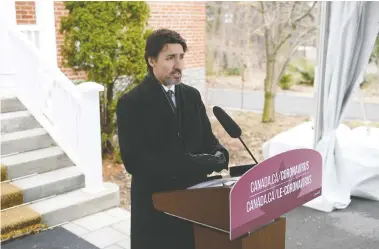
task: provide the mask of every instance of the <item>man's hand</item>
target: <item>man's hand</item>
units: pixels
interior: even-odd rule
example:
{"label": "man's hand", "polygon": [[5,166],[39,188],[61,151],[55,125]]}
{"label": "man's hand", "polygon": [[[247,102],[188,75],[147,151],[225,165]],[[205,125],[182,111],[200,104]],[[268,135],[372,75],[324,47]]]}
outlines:
{"label": "man's hand", "polygon": [[214,155],[210,154],[189,154],[189,156],[193,162],[201,167],[205,170],[207,174],[209,174],[215,171],[219,172],[225,168],[226,160],[226,159],[223,153],[219,151],[217,151]]}

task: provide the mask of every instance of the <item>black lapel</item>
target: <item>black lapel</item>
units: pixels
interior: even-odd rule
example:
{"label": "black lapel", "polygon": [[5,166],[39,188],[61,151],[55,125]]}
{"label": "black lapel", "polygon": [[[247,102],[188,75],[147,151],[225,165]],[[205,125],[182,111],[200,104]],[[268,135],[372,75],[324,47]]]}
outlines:
{"label": "black lapel", "polygon": [[[171,109],[175,116],[177,115],[177,106],[176,108],[177,103],[176,103],[176,106],[174,103],[171,97],[165,90],[162,85],[162,90],[166,97],[166,98],[170,105]],[[177,102],[177,95],[175,92],[175,96],[176,102]]]}
{"label": "black lapel", "polygon": [[182,128],[182,121],[183,107],[183,103],[184,95],[182,89],[183,88],[179,85],[175,85],[175,89],[176,107],[176,113],[178,124],[180,131]]}
{"label": "black lapel", "polygon": [[154,106],[154,109],[159,112],[163,112],[164,116],[171,116],[175,121],[175,114],[172,110],[166,94],[161,84],[155,77],[152,73],[148,73],[144,81],[144,84],[146,84],[147,88],[146,96],[145,96],[152,106]]}

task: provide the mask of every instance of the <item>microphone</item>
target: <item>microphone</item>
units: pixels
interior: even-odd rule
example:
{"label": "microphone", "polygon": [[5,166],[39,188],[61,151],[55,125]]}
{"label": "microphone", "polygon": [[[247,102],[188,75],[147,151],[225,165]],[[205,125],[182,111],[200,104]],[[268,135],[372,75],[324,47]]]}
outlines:
{"label": "microphone", "polygon": [[231,117],[221,108],[217,106],[213,106],[213,112],[215,116],[220,123],[231,138],[238,138],[241,142],[252,158],[255,162],[257,165],[258,163],[257,161],[241,138],[242,131],[241,129]]}

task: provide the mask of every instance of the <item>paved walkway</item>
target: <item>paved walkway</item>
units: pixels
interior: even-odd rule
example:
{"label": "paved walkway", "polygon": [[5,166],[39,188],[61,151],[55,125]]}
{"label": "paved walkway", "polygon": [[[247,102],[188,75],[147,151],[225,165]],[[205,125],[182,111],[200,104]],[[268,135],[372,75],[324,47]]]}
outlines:
{"label": "paved walkway", "polygon": [[130,249],[130,212],[122,208],[117,207],[108,210],[84,217],[62,225],[62,227],[77,235],[92,244],[102,249]]}
{"label": "paved walkway", "polygon": [[[286,214],[287,220],[286,244],[289,249],[329,248],[359,249],[377,249],[379,244],[379,202],[356,198],[352,198],[352,202],[347,209],[326,213],[304,207],[299,207]],[[129,237],[130,225],[130,214],[127,210],[120,208],[114,208],[109,210],[82,218],[61,226],[96,246],[103,249],[130,249],[130,241]]]}
{"label": "paved walkway", "polygon": [[[208,88],[208,105],[217,105],[223,108],[228,108],[243,109],[249,111],[255,111],[260,112],[263,110],[264,98],[264,93],[260,91],[244,91],[243,96],[240,91],[228,89],[222,89]],[[303,115],[311,115],[315,112],[316,104],[316,99],[310,96],[306,96],[283,93],[277,93],[275,101],[275,107],[277,112],[282,114]],[[356,119],[363,120],[363,115],[362,108],[358,98],[355,98],[355,100],[350,102],[346,114],[345,119]],[[364,104],[366,111],[367,119],[371,121],[379,121],[379,104],[366,101]]]}
{"label": "paved walkway", "polygon": [[[286,214],[287,220],[287,226],[286,243],[288,248],[293,249],[326,248],[363,249],[377,249],[379,244],[379,202],[356,198],[353,198],[351,203],[347,209],[326,213],[304,207],[300,207],[293,210]],[[130,225],[130,214],[127,210],[120,208],[114,208],[109,210],[82,218],[71,222],[62,226],[87,241],[102,249],[130,249],[129,237]]]}

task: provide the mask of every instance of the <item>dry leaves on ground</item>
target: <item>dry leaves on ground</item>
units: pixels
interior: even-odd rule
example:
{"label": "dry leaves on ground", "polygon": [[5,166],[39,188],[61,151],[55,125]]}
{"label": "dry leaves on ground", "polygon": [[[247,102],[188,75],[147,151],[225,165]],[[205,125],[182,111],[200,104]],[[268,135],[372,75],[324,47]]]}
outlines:
{"label": "dry leaves on ground", "polygon": [[115,163],[113,159],[111,158],[105,158],[103,161],[103,177],[105,182],[111,182],[115,183],[119,186],[120,190],[120,206],[130,211],[130,192],[131,176],[126,171],[123,164]]}

